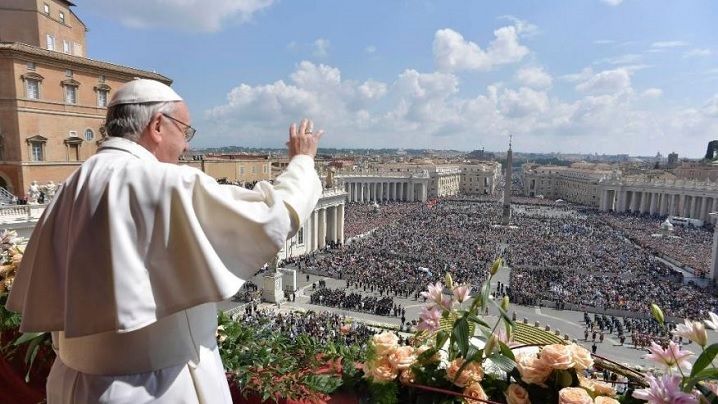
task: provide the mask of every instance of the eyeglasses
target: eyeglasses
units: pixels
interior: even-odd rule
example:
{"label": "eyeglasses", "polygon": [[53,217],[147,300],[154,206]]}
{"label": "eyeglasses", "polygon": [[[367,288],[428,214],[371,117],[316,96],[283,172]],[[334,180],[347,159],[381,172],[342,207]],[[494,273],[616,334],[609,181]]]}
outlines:
{"label": "eyeglasses", "polygon": [[165,113],[160,113],[164,116],[170,119],[176,123],[181,125],[185,127],[184,129],[184,133],[185,141],[189,143],[194,136],[196,132],[196,129],[189,125]]}

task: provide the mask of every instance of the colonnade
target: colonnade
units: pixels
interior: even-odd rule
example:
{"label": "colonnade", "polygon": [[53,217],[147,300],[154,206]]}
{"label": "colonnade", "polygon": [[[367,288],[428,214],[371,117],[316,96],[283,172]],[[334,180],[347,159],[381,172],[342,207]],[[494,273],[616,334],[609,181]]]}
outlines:
{"label": "colonnade", "polygon": [[328,243],[344,243],[344,225],[346,193],[338,188],[324,190],[323,194],[314,210],[303,224],[297,234],[285,243],[284,247],[278,254],[278,258],[283,259],[290,257],[303,255],[326,247]]}
{"label": "colonnade", "polygon": [[394,201],[418,201],[425,202],[428,198],[428,180],[419,180],[412,178],[392,178],[370,177],[368,178],[360,177],[358,178],[344,178],[344,187],[350,202],[371,202]]}
{"label": "colonnade", "polygon": [[669,215],[685,217],[709,221],[711,212],[718,211],[718,193],[702,193],[681,191],[680,193],[669,189],[663,190],[616,189],[608,188],[602,190],[599,205],[601,211],[627,212],[655,214],[663,216]]}

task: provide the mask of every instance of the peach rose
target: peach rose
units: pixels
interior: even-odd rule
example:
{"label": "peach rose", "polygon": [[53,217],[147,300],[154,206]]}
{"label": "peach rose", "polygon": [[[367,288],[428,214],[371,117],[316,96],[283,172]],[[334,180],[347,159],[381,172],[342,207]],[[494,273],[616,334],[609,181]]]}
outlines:
{"label": "peach rose", "polygon": [[612,396],[616,394],[615,389],[608,384],[601,381],[586,378],[582,376],[578,375],[579,385],[591,391],[596,395],[601,395]]}
{"label": "peach rose", "polygon": [[544,346],[539,355],[541,360],[545,366],[555,369],[560,369],[565,370],[573,367],[574,365],[572,354],[570,349],[566,345],[560,344],[552,344]]}
{"label": "peach rose", "polygon": [[469,385],[464,389],[463,394],[471,398],[466,398],[466,402],[469,404],[484,404],[477,400],[488,400],[488,398],[484,391],[482,387],[479,382],[474,382]]}
{"label": "peach rose", "polygon": [[377,356],[385,356],[391,354],[398,346],[398,337],[393,333],[388,331],[383,333],[375,335],[373,338],[373,342],[376,352]]}
{"label": "peach rose", "polygon": [[566,387],[559,391],[559,404],[593,404],[593,400],[589,394],[583,388],[577,387]]}
{"label": "peach rose", "polygon": [[505,393],[504,392],[508,404],[530,404],[529,394],[527,390],[517,384],[510,384],[508,388]]}
{"label": "peach rose", "polygon": [[398,370],[387,358],[383,358],[374,363],[370,368],[371,372],[371,376],[374,382],[380,383],[393,381],[397,378],[398,374]]}
{"label": "peach rose", "polygon": [[604,396],[599,396],[595,398],[594,403],[595,404],[619,404],[621,403],[617,400],[613,398]]}
{"label": "peach rose", "polygon": [[592,367],[594,362],[588,350],[581,346],[576,344],[572,344],[567,347],[571,353],[574,364],[574,366],[578,372],[588,369]]}
{"label": "peach rose", "polygon": [[410,369],[405,369],[401,371],[399,379],[402,384],[414,384],[416,380],[415,379],[416,376],[414,372],[409,368]]}
{"label": "peach rose", "polygon": [[483,379],[484,373],[479,363],[475,362],[472,362],[465,366],[457,378],[458,371],[463,365],[465,361],[463,358],[457,358],[450,363],[446,370],[447,374],[446,378],[457,386],[460,387],[465,387],[473,383],[478,383]]}
{"label": "peach rose", "polygon": [[[437,353],[426,359],[423,363],[424,364],[436,363],[436,362],[440,361],[440,356],[437,351]],[[417,357],[421,356],[423,353],[431,349],[432,349],[432,347],[428,345],[421,345],[416,351]]]}
{"label": "peach rose", "polygon": [[533,355],[527,354],[519,354],[516,358],[516,363],[522,380],[527,383],[535,384],[544,386],[544,382],[554,369],[545,365],[540,359]]}
{"label": "peach rose", "polygon": [[413,347],[407,346],[400,346],[391,353],[388,358],[397,369],[401,370],[409,368],[416,360],[417,356]]}

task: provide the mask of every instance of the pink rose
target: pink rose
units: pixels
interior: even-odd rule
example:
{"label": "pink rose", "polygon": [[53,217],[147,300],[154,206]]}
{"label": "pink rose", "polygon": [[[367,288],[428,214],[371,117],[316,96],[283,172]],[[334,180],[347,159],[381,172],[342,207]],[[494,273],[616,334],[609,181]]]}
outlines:
{"label": "pink rose", "polygon": [[581,346],[576,344],[572,344],[567,347],[571,353],[574,364],[575,369],[580,372],[580,371],[588,369],[592,367],[594,362],[592,357],[588,350]]}
{"label": "pink rose", "polygon": [[527,390],[517,384],[510,384],[505,394],[506,399],[508,404],[530,404],[529,394]]}
{"label": "pink rose", "polygon": [[593,404],[593,400],[589,394],[583,388],[577,387],[567,387],[559,391],[559,404]]}
{"label": "pink rose", "polygon": [[376,354],[379,356],[386,356],[391,354],[398,346],[398,337],[393,333],[388,331],[383,333],[375,335],[373,338],[373,344],[375,348]]}
{"label": "pink rose", "polygon": [[391,353],[388,358],[397,369],[401,370],[409,368],[416,360],[417,356],[413,347],[409,346],[400,346]]}
{"label": "pink rose", "polygon": [[477,382],[476,382],[469,385],[464,389],[463,394],[471,398],[466,398],[466,402],[469,404],[484,404],[477,400],[489,400],[481,385]]}
{"label": "pink rose", "polygon": [[573,367],[574,363],[572,353],[568,346],[560,344],[545,345],[539,354],[540,359],[544,364],[544,365],[553,369],[560,369],[565,370]]}

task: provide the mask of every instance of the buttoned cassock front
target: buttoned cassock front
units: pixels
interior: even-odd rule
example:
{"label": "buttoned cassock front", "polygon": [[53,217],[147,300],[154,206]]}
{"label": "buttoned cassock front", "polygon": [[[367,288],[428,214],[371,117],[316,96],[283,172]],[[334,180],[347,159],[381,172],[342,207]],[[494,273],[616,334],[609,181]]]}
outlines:
{"label": "buttoned cassock front", "polygon": [[216,303],[232,296],[265,263],[272,258],[312,212],[321,194],[321,184],[310,156],[296,155],[273,185],[260,181],[253,190],[219,184],[211,177],[194,168],[159,162],[151,153],[138,144],[121,138],[111,138],[63,184],[33,230],[6,307],[22,313],[22,332],[51,331],[59,357],[48,380],[48,403],[121,402],[214,403],[231,402],[214,336],[216,328]]}

